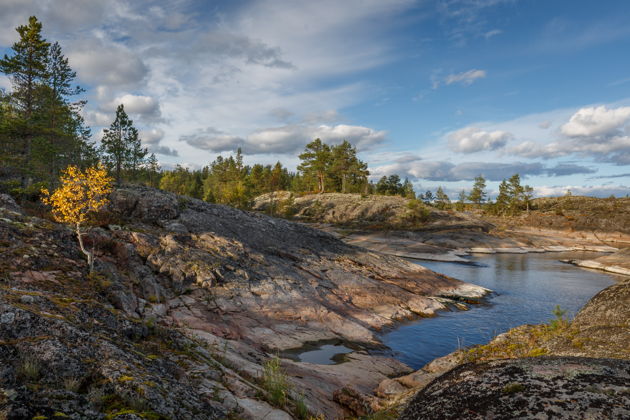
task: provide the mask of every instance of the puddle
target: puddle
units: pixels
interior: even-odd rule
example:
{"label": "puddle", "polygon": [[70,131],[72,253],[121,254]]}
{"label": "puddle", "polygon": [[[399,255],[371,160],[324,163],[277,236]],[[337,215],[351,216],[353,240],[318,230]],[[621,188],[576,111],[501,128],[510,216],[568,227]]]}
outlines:
{"label": "puddle", "polygon": [[335,340],[328,340],[312,343],[307,343],[302,347],[285,351],[281,356],[287,358],[297,361],[323,365],[330,365],[343,363],[345,360],[344,355],[353,352],[354,350],[342,344],[342,342]]}

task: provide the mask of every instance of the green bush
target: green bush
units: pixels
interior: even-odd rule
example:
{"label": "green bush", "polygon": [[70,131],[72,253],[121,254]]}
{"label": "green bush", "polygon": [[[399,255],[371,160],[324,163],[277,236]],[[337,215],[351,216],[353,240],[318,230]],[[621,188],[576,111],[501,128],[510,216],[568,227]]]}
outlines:
{"label": "green bush", "polygon": [[416,199],[408,200],[407,207],[408,209],[404,216],[404,222],[411,224],[421,224],[426,222],[429,220],[431,212],[421,201]]}
{"label": "green bush", "polygon": [[277,356],[263,363],[262,387],[268,394],[269,402],[278,407],[282,407],[288,402],[289,383],[286,374],[282,368],[280,363],[280,359]]}

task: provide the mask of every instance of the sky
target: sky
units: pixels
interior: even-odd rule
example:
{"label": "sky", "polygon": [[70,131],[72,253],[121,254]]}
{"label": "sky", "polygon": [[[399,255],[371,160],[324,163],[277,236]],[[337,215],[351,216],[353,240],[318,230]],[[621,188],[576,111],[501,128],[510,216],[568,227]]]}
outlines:
{"label": "sky", "polygon": [[[13,29],[35,14],[42,22],[46,39],[59,42],[86,93],[84,115],[97,141],[113,120],[116,107],[121,102],[141,132],[143,142],[166,169],[178,164],[197,169],[241,147],[247,164],[281,162],[294,170],[305,144],[317,137],[332,144],[348,139],[368,163],[373,179],[396,173],[411,180],[418,191],[442,187],[454,198],[461,189],[470,189],[474,177],[481,174],[488,179],[489,191],[496,193],[499,181],[516,173],[541,196],[572,194],[600,196],[626,196],[630,191],[630,4],[625,0],[588,1],[576,0],[236,0],[214,1],[172,0],[0,0],[0,53],[8,53],[18,34]],[[10,88],[10,81],[0,74],[0,87]]]}

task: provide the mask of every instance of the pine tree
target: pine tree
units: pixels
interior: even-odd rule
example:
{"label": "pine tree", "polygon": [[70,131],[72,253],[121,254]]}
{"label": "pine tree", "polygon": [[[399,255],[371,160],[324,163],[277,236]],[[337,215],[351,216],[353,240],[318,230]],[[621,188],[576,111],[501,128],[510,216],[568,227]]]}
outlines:
{"label": "pine tree", "polygon": [[403,197],[411,199],[416,199],[416,195],[414,190],[413,185],[409,180],[410,179],[406,178],[402,186],[402,193]]}
{"label": "pine tree", "polygon": [[509,198],[508,211],[510,215],[514,215],[518,214],[523,205],[523,196],[524,190],[520,183],[520,174],[515,174],[509,178],[507,183],[508,187],[508,194]]}
{"label": "pine tree", "polygon": [[464,211],[465,209],[465,202],[467,198],[466,190],[462,189],[459,194],[458,196],[458,200],[456,204],[456,210],[459,211]]}
{"label": "pine tree", "polygon": [[367,169],[367,164],[358,159],[356,148],[350,144],[346,139],[341,144],[331,147],[331,163],[329,169],[329,178],[332,179],[335,191],[345,193],[350,191],[357,192],[362,189],[367,181],[367,177],[370,173]]}
{"label": "pine tree", "polygon": [[[85,92],[81,87],[71,85],[77,74],[70,68],[67,58],[63,55],[61,47],[57,41],[50,46],[47,62],[47,78],[46,87],[47,97],[42,115],[45,120],[46,130],[46,136],[41,137],[39,147],[40,153],[38,157],[42,162],[51,184],[55,184],[58,176],[59,169],[70,164],[76,164],[83,166],[82,158],[92,154],[93,147],[89,144],[90,131],[85,125],[83,119],[80,115],[80,111],[86,102],[82,101],[70,103],[70,97]],[[88,167],[96,162],[86,162]]]}
{"label": "pine tree", "polygon": [[10,77],[13,89],[11,96],[12,104],[15,109],[11,136],[17,144],[20,158],[14,170],[20,173],[22,187],[29,185],[32,181],[33,172],[32,161],[32,150],[33,140],[40,129],[37,123],[36,112],[42,96],[37,94],[41,86],[45,85],[48,75],[47,68],[48,52],[51,45],[41,36],[42,25],[35,16],[31,16],[27,25],[22,25],[16,28],[20,38],[12,47],[12,56],[5,55],[0,61],[0,71]]}
{"label": "pine tree", "polygon": [[478,205],[484,202],[486,198],[486,194],[485,190],[486,186],[486,182],[485,178],[481,175],[475,178],[475,182],[471,191],[468,196],[468,200]]}
{"label": "pine tree", "polygon": [[451,204],[450,200],[448,196],[443,190],[441,186],[437,188],[436,195],[436,206],[440,209],[444,210],[450,208]]}
{"label": "pine tree", "polygon": [[499,186],[499,193],[496,199],[494,206],[494,213],[498,215],[504,215],[507,211],[509,207],[510,201],[511,200],[509,188],[507,181],[503,179]]}
{"label": "pine tree", "polygon": [[159,188],[159,173],[161,168],[157,159],[154,153],[150,153],[152,154],[147,158],[146,167],[148,174],[148,179],[150,187]]}
{"label": "pine tree", "polygon": [[318,193],[322,193],[325,192],[326,182],[326,177],[330,164],[331,150],[329,146],[321,141],[322,140],[318,138],[306,145],[305,150],[299,157],[302,161],[298,167],[298,169],[305,176],[316,179]]}
{"label": "pine tree", "polygon": [[427,190],[424,195],[424,200],[425,204],[430,205],[431,205],[435,198],[432,192],[433,191]]}
{"label": "pine tree", "polygon": [[529,213],[531,205],[532,200],[534,195],[534,190],[531,186],[527,185],[526,184],[523,188],[523,199],[525,203],[526,207],[526,211]]}
{"label": "pine tree", "polygon": [[137,129],[133,126],[133,122],[125,112],[123,104],[120,104],[117,109],[115,118],[109,129],[104,130],[104,135],[101,141],[101,150],[104,161],[110,170],[114,171],[116,183],[120,185],[123,169],[129,169],[134,171],[138,168],[147,152],[147,150],[142,148]]}

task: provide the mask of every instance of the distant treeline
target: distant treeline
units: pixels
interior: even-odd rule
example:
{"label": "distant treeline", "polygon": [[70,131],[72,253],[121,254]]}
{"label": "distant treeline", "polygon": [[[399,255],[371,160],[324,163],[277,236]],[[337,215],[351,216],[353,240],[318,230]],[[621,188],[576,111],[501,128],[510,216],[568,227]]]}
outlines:
{"label": "distant treeline", "polygon": [[169,191],[216,203],[226,204],[246,209],[250,207],[256,196],[275,191],[290,191],[298,194],[331,192],[350,193],[399,195],[416,198],[411,182],[406,179],[403,183],[397,175],[384,177],[376,184],[368,180],[369,173],[366,163],[358,159],[356,148],[346,141],[336,145],[329,145],[316,138],[312,143],[307,144],[303,153],[299,155],[300,163],[296,171],[290,171],[279,162],[274,165],[245,165],[240,149],[232,156],[225,157],[219,156],[210,164],[198,170],[191,170],[178,166],[173,170],[160,172],[153,186]]}

